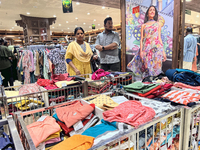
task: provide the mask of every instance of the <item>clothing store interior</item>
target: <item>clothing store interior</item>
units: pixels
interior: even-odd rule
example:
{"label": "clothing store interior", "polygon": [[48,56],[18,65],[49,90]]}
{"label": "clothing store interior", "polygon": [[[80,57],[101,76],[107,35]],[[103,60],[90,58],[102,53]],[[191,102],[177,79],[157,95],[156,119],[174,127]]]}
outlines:
{"label": "clothing store interior", "polygon": [[0,26],[0,150],[107,150],[200,150],[200,24],[200,9],[199,0],[100,0],[96,1],[92,0],[0,0],[0,11],[1,15]]}

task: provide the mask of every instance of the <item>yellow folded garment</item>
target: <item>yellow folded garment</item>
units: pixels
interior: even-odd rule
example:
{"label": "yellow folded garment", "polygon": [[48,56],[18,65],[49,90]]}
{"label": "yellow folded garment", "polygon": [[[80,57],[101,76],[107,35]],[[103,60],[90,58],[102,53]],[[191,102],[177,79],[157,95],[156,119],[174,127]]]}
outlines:
{"label": "yellow folded garment", "polygon": [[15,104],[16,107],[21,110],[26,110],[31,108],[28,106],[31,102],[32,103],[39,105],[44,105],[44,103],[38,100],[21,100],[23,101],[16,103],[18,104]]}
{"label": "yellow folded garment", "polygon": [[54,146],[51,150],[65,150],[63,149],[70,150],[86,150],[92,147],[94,142],[94,138],[89,136],[81,135],[73,135],[73,136],[58,144]]}
{"label": "yellow folded garment", "polygon": [[105,110],[106,106],[107,107],[113,108],[118,106],[119,104],[115,102],[108,96],[104,95],[101,95],[99,96],[93,100],[89,101],[90,103],[94,103],[95,105],[96,106],[100,108]]}
{"label": "yellow folded garment", "polygon": [[126,74],[121,74],[118,76],[125,76],[130,74],[128,73],[124,73]]}
{"label": "yellow folded garment", "polygon": [[60,137],[60,132],[62,132],[62,130],[59,131],[49,136],[44,142],[48,141],[48,140]]}
{"label": "yellow folded garment", "polygon": [[[25,99],[25,97],[21,97],[19,95],[19,91],[9,91],[5,90],[5,95],[6,95],[8,99],[7,100],[8,103],[19,101]],[[18,96],[20,97],[15,98],[9,99],[9,97],[15,97]]]}
{"label": "yellow folded garment", "polygon": [[75,81],[71,80],[72,81],[60,81],[55,83],[57,87],[62,88],[64,86],[74,84],[78,82],[79,81]]}

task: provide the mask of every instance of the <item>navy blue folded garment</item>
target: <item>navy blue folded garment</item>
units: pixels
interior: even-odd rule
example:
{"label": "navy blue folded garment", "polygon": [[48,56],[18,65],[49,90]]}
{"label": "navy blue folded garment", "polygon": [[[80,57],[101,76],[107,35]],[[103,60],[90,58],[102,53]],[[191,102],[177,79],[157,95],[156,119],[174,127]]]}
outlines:
{"label": "navy blue folded garment", "polygon": [[169,80],[173,81],[174,82],[180,82],[188,85],[195,86],[200,86],[200,76],[198,75],[197,74],[197,73],[190,71],[181,72],[177,72],[177,70],[175,69],[170,69],[165,72],[167,73],[165,73]]}
{"label": "navy blue folded garment", "polygon": [[14,148],[14,146],[9,137],[4,131],[2,134],[4,136],[0,137],[0,149],[5,150],[14,150],[13,146]]}

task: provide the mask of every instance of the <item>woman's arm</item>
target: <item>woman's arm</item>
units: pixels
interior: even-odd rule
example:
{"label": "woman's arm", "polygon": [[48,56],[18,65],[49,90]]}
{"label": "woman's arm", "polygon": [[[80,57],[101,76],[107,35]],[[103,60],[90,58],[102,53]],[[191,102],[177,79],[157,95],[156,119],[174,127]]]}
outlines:
{"label": "woman's arm", "polygon": [[141,26],[141,34],[140,47],[140,57],[143,58],[143,36],[144,24]]}

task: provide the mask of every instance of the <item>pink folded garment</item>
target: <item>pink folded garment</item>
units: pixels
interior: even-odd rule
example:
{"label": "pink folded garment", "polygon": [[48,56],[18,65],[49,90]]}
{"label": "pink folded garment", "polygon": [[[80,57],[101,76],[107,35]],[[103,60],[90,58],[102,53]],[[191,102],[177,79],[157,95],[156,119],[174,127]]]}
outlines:
{"label": "pink folded garment", "polygon": [[152,108],[148,107],[142,105],[141,102],[132,100],[133,101],[127,101],[114,108],[113,110],[108,110],[110,111],[103,112],[103,116],[104,120],[111,122],[115,122],[115,121],[119,122],[123,122],[131,125],[135,127],[139,127],[138,126],[143,124],[149,121],[155,116],[155,112]]}
{"label": "pink folded garment", "polygon": [[49,140],[45,142],[45,145],[48,144],[59,142],[61,141],[60,137],[56,138],[54,138]]}
{"label": "pink folded garment", "polygon": [[92,80],[100,80],[102,76],[103,77],[107,75],[111,73],[110,72],[106,72],[102,69],[99,69],[93,73],[92,76]]}
{"label": "pink folded garment", "polygon": [[40,92],[40,86],[38,84],[34,83],[35,84],[27,84],[22,86],[19,90],[19,95],[22,95],[31,93],[35,93]]}

